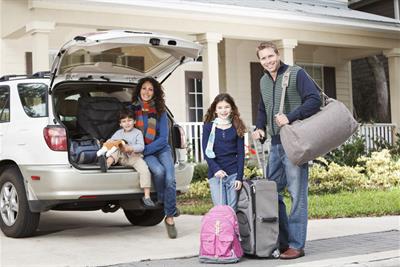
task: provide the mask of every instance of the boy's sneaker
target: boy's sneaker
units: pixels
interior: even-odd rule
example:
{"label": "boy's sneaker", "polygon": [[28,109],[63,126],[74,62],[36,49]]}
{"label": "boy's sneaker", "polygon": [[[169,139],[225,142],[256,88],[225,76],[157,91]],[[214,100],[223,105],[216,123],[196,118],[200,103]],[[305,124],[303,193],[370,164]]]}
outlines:
{"label": "boy's sneaker", "polygon": [[103,172],[107,172],[108,166],[107,167],[106,157],[103,155],[102,155],[98,157],[98,161],[100,166],[101,171]]}
{"label": "boy's sneaker", "polygon": [[144,206],[149,207],[155,207],[155,205],[153,201],[152,202],[151,198],[147,198],[143,196],[142,199],[142,203],[143,201]]}

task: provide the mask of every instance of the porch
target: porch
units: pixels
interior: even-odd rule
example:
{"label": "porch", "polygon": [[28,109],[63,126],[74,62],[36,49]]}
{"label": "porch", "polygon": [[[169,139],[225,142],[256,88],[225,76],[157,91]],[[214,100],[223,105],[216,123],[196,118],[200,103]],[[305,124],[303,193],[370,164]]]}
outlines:
{"label": "porch", "polygon": [[[367,151],[373,150],[377,148],[375,142],[378,140],[384,140],[390,144],[392,144],[395,142],[395,138],[396,128],[394,124],[377,123],[375,124],[362,124],[354,135],[349,139],[350,141],[353,137],[360,136],[365,138],[365,146]],[[184,128],[186,134],[186,138],[188,143],[188,158],[193,162],[198,163],[204,161],[202,150],[202,130],[203,122],[179,122],[178,124]],[[245,137],[245,141],[246,153],[248,149],[253,143],[249,134],[251,132],[247,132]],[[253,125],[249,128],[254,129]]]}

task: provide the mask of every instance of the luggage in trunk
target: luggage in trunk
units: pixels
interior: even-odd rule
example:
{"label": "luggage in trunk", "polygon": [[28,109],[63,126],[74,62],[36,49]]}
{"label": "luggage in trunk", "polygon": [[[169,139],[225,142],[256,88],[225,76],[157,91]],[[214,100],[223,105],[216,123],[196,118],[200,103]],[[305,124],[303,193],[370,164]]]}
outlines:
{"label": "luggage in trunk", "polygon": [[78,110],[77,121],[79,128],[97,140],[104,141],[111,137],[114,132],[119,128],[119,115],[123,105],[119,100],[113,97],[81,97],[78,101]]}
{"label": "luggage in trunk", "polygon": [[93,139],[94,138],[86,137],[81,137],[83,138],[75,139],[71,140],[70,145],[70,155],[73,162],[80,164],[85,164],[96,163],[97,161],[97,157],[96,153],[100,148],[99,142]]}

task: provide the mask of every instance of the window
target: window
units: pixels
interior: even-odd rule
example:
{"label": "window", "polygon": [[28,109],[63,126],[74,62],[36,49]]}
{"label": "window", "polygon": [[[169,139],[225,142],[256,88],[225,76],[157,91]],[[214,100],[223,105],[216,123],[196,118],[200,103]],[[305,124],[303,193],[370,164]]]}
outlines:
{"label": "window", "polygon": [[8,86],[4,86],[0,87],[0,123],[5,122],[9,122],[10,120],[10,91]]}
{"label": "window", "polygon": [[300,64],[302,63],[298,64],[297,65],[303,68],[314,80],[319,85],[321,89],[324,89],[324,82],[323,71],[323,67],[322,65],[314,64]]}
{"label": "window", "polygon": [[336,80],[335,67],[321,66],[323,65],[313,64],[303,64],[299,63],[301,64],[296,64],[299,66],[306,70],[306,71],[317,83],[327,96],[331,97],[336,99]]}
{"label": "window", "polygon": [[202,78],[202,72],[186,72],[186,89],[187,93],[188,113],[188,117],[190,122],[201,122],[203,119],[203,101]]}
{"label": "window", "polygon": [[48,89],[46,84],[40,83],[26,83],[22,84],[18,84],[18,91],[21,103],[23,107],[26,114],[31,117],[44,117],[48,115],[47,108],[47,95]]}

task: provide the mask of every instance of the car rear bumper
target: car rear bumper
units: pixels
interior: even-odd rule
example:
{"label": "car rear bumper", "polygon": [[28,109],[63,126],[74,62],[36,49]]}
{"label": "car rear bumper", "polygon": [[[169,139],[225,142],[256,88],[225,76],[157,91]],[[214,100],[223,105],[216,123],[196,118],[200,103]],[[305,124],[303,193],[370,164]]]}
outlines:
{"label": "car rear bumper", "polygon": [[[88,199],[98,197],[133,195],[144,194],[139,185],[139,175],[134,169],[122,169],[110,170],[106,173],[96,170],[78,170],[68,165],[27,165],[20,166],[27,188],[28,201],[50,201]],[[176,181],[178,194],[187,191],[193,175],[193,165],[184,163],[175,166],[176,174]]]}

